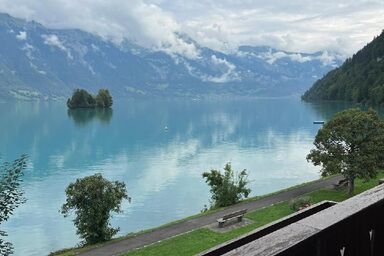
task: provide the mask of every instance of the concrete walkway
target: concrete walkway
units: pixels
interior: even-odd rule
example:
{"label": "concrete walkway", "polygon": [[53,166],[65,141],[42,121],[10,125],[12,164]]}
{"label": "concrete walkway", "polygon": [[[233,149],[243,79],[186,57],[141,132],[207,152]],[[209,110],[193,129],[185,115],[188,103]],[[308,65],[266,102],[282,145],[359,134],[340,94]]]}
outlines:
{"label": "concrete walkway", "polygon": [[278,202],[286,201],[307,193],[332,185],[343,178],[340,176],[336,176],[329,178],[316,181],[309,184],[271,195],[255,201],[245,202],[234,205],[220,211],[170,225],[163,228],[156,229],[156,230],[119,241],[78,254],[84,256],[112,256],[121,254],[162,240],[194,230],[215,222],[224,215],[244,208],[248,209],[248,212],[253,211]]}

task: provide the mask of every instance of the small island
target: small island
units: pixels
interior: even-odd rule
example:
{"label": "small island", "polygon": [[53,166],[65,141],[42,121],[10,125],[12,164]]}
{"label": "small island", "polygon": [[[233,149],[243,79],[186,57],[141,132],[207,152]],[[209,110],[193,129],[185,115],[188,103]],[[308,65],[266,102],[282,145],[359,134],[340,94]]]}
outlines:
{"label": "small island", "polygon": [[76,89],[73,93],[72,97],[67,100],[67,104],[68,108],[72,109],[81,108],[109,108],[112,106],[113,102],[112,97],[109,92],[108,89],[100,89],[97,95],[95,96],[92,95],[85,90],[83,89]]}

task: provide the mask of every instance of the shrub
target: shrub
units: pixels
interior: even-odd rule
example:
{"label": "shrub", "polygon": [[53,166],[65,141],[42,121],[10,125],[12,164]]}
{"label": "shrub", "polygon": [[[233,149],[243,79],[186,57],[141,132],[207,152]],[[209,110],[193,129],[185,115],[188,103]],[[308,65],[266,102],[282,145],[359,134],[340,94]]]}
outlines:
{"label": "shrub", "polygon": [[97,107],[105,108],[109,108],[112,106],[113,102],[113,100],[108,90],[106,89],[100,89],[97,96],[96,97],[96,103]]}
{"label": "shrub", "polygon": [[109,90],[105,89],[100,89],[96,97],[95,97],[83,89],[76,89],[73,93],[72,97],[67,100],[67,104],[68,108],[72,109],[77,108],[109,108],[112,106],[113,102],[112,96],[110,95]]}
{"label": "shrub", "polygon": [[73,94],[71,98],[67,100],[67,104],[68,108],[91,108],[95,107],[96,103],[94,97],[85,90],[83,89],[76,89],[73,93]]}
{"label": "shrub", "polygon": [[289,204],[290,208],[294,211],[298,211],[305,208],[310,206],[311,205],[311,201],[310,197],[304,196],[303,197],[299,197],[291,200]]}
{"label": "shrub", "polygon": [[227,163],[224,168],[224,174],[214,169],[208,172],[205,172],[201,175],[206,179],[206,183],[211,187],[211,208],[228,206],[236,203],[243,198],[247,198],[251,191],[247,186],[249,184],[247,171],[245,169],[239,173],[235,173],[232,169],[231,164]]}
{"label": "shrub", "polygon": [[[28,156],[23,154],[21,157],[10,163],[8,162],[0,162],[0,224],[1,224],[9,219],[13,213],[15,209],[26,201],[24,197],[24,191],[20,188],[23,174],[27,164]],[[4,231],[0,230],[0,255],[9,255],[13,253],[13,245],[10,243],[3,240],[2,237],[9,235]]]}

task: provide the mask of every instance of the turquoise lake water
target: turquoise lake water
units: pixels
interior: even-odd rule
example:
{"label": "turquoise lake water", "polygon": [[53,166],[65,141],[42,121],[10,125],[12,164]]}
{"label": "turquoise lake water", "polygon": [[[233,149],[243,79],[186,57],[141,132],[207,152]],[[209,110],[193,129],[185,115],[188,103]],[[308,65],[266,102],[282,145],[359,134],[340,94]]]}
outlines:
{"label": "turquoise lake water", "polygon": [[193,101],[186,100],[164,101],[116,101],[111,111],[98,111],[92,110],[68,111],[64,103],[17,102],[0,104],[0,158],[10,161],[25,153],[31,157],[22,184],[27,200],[2,227],[9,235],[6,240],[12,242],[15,248],[15,255],[46,255],[51,251],[74,246],[79,242],[71,218],[64,218],[58,211],[64,202],[66,186],[77,178],[100,172],[109,180],[120,180],[125,182],[133,202],[123,204],[124,213],[114,216],[112,224],[121,228],[120,235],[150,228],[197,213],[209,202],[209,190],[200,173],[213,168],[222,169],[226,162],[231,162],[235,170],[248,169],[252,196],[260,195],[319,178],[319,169],[306,162],[306,156],[311,148],[314,137],[321,125],[314,125],[313,120],[328,120],[336,111],[346,108],[346,104],[335,103],[315,104],[304,103],[297,99],[258,99],[254,100],[215,100]]}

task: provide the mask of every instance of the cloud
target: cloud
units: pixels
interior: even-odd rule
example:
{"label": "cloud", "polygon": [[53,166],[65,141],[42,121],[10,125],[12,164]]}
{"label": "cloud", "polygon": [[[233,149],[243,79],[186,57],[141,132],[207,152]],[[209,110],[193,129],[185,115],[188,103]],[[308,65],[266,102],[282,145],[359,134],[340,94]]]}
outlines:
{"label": "cloud", "polygon": [[127,38],[145,47],[163,50],[171,54],[180,54],[192,59],[199,57],[199,51],[193,44],[177,35],[181,33],[186,33],[201,44],[221,51],[233,51],[240,45],[268,45],[282,50],[294,52],[314,52],[322,50],[326,50],[339,52],[346,56],[352,54],[367,43],[384,28],[384,0],[357,0],[353,1],[337,0],[310,1],[306,0],[285,1],[275,0],[223,0],[219,1],[207,0],[184,1],[180,0],[62,0],[0,0],[0,10],[21,18],[33,19],[51,28],[79,28],[99,35],[109,40],[120,42]]}
{"label": "cloud", "polygon": [[239,80],[239,75],[235,72],[236,68],[237,67],[233,64],[224,59],[219,58],[212,54],[211,59],[211,63],[215,69],[219,70],[222,74],[223,75],[217,76],[208,76],[206,75],[201,77],[202,80],[217,83],[225,83],[237,80]]}
{"label": "cloud", "polygon": [[334,54],[331,54],[327,51],[325,51],[319,56],[315,58],[319,60],[325,65],[334,65],[336,67],[335,61],[338,59],[341,59],[341,56],[338,56]]}
{"label": "cloud", "polygon": [[20,31],[19,34],[16,35],[16,39],[20,40],[21,41],[26,40],[27,38],[27,32],[25,31]]}
{"label": "cloud", "polygon": [[180,23],[190,35],[198,41],[214,49],[232,49],[239,45],[267,45],[282,50],[294,52],[307,52],[311,53],[324,50],[340,52],[345,56],[351,55],[379,34],[384,27],[384,0],[358,0],[354,1],[336,0],[311,1],[305,0],[286,1],[276,0],[234,0],[210,1],[196,0],[193,4],[184,6],[182,0],[164,0],[159,2],[160,7],[171,10],[178,15]]}
{"label": "cloud", "polygon": [[27,43],[25,43],[23,47],[21,48],[24,52],[25,51],[27,57],[31,60],[33,59],[33,51],[35,50],[33,46]]}
{"label": "cloud", "polygon": [[258,54],[251,52],[242,51],[238,51],[236,54],[241,57],[251,56],[259,58],[264,60],[270,64],[273,65],[277,60],[287,58],[293,61],[301,63],[305,63],[305,62],[318,60],[324,65],[332,65],[337,66],[337,60],[342,60],[343,56],[339,54],[335,53],[330,53],[326,50],[317,55],[313,55],[309,56],[304,54],[298,53],[292,53],[280,51],[275,51],[269,48],[268,51],[258,53]]}
{"label": "cloud", "polygon": [[54,34],[46,35],[45,34],[41,36],[44,40],[44,44],[55,47],[63,51],[68,55],[66,56],[70,59],[74,59],[73,58],[69,49],[68,49],[64,46],[63,42],[61,42],[57,35]]}
{"label": "cloud", "polygon": [[66,51],[67,50],[63,44],[56,35],[52,34],[50,35],[42,35],[43,40],[44,38],[44,43],[51,46],[54,46],[64,51]]}
{"label": "cloud", "polygon": [[122,0],[107,1],[103,0],[43,0],[39,1],[31,0],[0,0],[0,11],[8,12],[12,15],[30,20],[35,20],[51,28],[77,28],[100,35],[106,39],[111,40],[118,43],[127,38],[147,48],[160,49],[173,54],[181,54],[189,58],[197,58],[199,54],[194,44],[187,42],[178,36],[178,32],[183,32],[179,24],[174,18],[172,14],[163,10],[155,4],[145,2],[142,0],[132,0],[128,1]]}
{"label": "cloud", "polygon": [[302,63],[307,62],[312,60],[312,58],[308,56],[303,56],[299,53],[292,53],[292,54],[279,51],[277,52],[268,51],[270,52],[263,53],[258,57],[265,59],[269,64],[273,64],[276,61],[282,58],[288,58],[292,60],[292,61],[296,61]]}
{"label": "cloud", "polygon": [[236,71],[236,66],[232,63],[231,63],[226,60],[215,56],[217,55],[211,55],[204,64],[209,66],[211,70],[214,70],[215,75],[208,75],[195,67],[188,62],[184,59],[180,58],[174,58],[175,63],[184,65],[184,66],[188,71],[190,75],[195,77],[205,82],[221,83],[225,83],[235,81],[239,81],[240,77]]}

